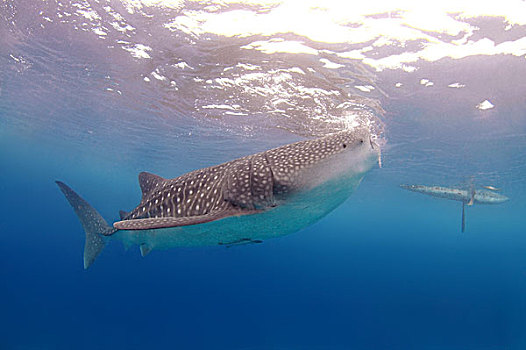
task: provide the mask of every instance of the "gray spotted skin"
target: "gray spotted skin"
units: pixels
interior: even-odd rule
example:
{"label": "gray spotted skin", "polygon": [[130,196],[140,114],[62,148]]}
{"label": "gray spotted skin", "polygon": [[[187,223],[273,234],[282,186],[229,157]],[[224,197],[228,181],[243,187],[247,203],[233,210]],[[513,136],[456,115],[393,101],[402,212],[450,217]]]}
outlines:
{"label": "gray spotted skin", "polygon": [[116,230],[108,225],[101,215],[67,185],[60,181],[55,181],[76,213],[79,218],[86,233],[85,239],[84,258],[84,267],[85,269],[89,267],[100,253],[105,245],[102,236],[113,234]]}
{"label": "gray spotted skin", "polygon": [[324,161],[344,152],[350,152],[360,147],[373,147],[367,132],[345,131],[317,139],[298,142],[241,158],[215,166],[194,171],[173,179],[164,179],[156,175],[144,172],[139,175],[139,182],[143,193],[142,202],[121,221],[114,224],[116,229],[143,229],[189,225],[215,220],[228,216],[253,213],[276,205],[276,200],[301,189],[312,174],[309,170],[324,164]]}
{"label": "gray spotted skin", "polygon": [[230,163],[228,169],[223,186],[223,198],[236,206],[247,209],[261,209],[272,205],[274,200],[273,195],[273,182],[271,169],[266,158],[266,153],[260,153],[239,159]]}
{"label": "gray spotted skin", "polygon": [[425,194],[440,198],[441,198],[459,201],[467,203],[471,201],[471,197],[473,196],[473,202],[480,204],[498,204],[510,200],[507,196],[484,189],[473,189],[473,195],[470,190],[459,188],[452,188],[440,186],[412,185],[407,185],[403,184],[399,186],[411,191]]}
{"label": "gray spotted skin", "polygon": [[319,139],[304,141],[287,145],[265,152],[267,160],[272,171],[275,194],[284,194],[298,189],[297,186],[301,186],[304,182],[302,177],[310,175],[307,170],[335,155],[362,146],[364,142],[371,143],[370,139],[364,135],[345,131]]}
{"label": "gray spotted skin", "polygon": [[216,166],[191,172],[174,179],[164,179],[156,175],[144,172],[139,175],[139,181],[144,194],[141,203],[123,220],[151,218],[178,217],[190,217],[202,215],[223,210],[230,206],[223,200],[221,195],[223,178],[227,163]]}

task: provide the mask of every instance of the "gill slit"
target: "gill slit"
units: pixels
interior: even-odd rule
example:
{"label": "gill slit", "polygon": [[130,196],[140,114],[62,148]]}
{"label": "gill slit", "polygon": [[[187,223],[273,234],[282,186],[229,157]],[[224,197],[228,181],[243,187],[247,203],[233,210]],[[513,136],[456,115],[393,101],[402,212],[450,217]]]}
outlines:
{"label": "gill slit", "polygon": [[[171,210],[170,216],[173,217],[175,217],[176,213],[176,208],[175,199],[177,196],[177,192],[176,187],[174,187],[174,191],[171,192],[171,196],[170,202],[171,206],[170,210]],[[172,188],[173,184],[170,185],[170,191]]]}
{"label": "gill slit", "polygon": [[253,173],[253,160],[255,156],[251,156],[250,158],[249,165],[249,180],[250,198],[252,203],[251,204],[251,209],[255,209],[253,187],[252,181],[253,181],[252,175]]}
{"label": "gill slit", "polygon": [[269,201],[272,205],[276,204],[274,202],[274,176],[271,163],[270,162],[268,158],[267,152],[263,152],[264,156],[266,163],[267,163],[270,174],[270,186]]}
{"label": "gill slit", "polygon": [[216,194],[215,203],[215,205],[210,208],[212,212],[215,206],[217,206],[217,210],[218,210],[222,209],[221,205],[225,205],[224,203],[220,203],[223,201],[223,190],[225,185],[224,181],[227,173],[230,172],[230,168],[232,161],[224,165],[224,169],[221,169],[219,165],[218,168],[217,172],[222,174],[220,176],[210,190],[210,196],[212,195],[214,190],[217,189],[219,193]]}

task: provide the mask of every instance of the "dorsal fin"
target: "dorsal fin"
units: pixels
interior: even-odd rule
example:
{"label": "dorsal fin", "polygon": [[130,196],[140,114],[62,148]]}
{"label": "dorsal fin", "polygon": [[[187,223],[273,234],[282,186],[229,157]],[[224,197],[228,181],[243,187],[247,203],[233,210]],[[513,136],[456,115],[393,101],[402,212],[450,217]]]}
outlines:
{"label": "dorsal fin", "polygon": [[144,243],[140,245],[140,248],[141,256],[144,257],[150,253],[152,249],[152,247],[151,246],[146,244],[147,243]]}
{"label": "dorsal fin", "polygon": [[139,183],[142,192],[143,198],[147,195],[155,188],[161,183],[165,181],[165,179],[157,175],[147,172],[141,172],[139,175]]}

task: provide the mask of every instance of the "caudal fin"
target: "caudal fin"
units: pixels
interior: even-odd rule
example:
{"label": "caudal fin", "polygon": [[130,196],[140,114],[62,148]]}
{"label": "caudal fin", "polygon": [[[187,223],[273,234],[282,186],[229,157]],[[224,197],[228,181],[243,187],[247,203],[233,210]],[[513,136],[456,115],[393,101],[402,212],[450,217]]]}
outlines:
{"label": "caudal fin", "polygon": [[113,227],[109,226],[99,213],[87,202],[83,199],[68,186],[60,181],[55,181],[76,213],[85,231],[84,262],[84,268],[87,269],[94,261],[104,247],[104,240],[103,236],[110,235],[116,231]]}

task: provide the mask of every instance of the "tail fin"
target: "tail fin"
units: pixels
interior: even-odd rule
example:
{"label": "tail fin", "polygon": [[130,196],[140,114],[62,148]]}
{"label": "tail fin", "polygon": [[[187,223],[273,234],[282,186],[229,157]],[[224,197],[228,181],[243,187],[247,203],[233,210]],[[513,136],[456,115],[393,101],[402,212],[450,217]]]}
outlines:
{"label": "tail fin", "polygon": [[104,241],[103,236],[112,234],[116,231],[113,227],[109,226],[99,213],[88,203],[83,199],[69,187],[61,181],[55,181],[76,213],[85,231],[84,264],[84,268],[87,269],[94,261],[104,247]]}

